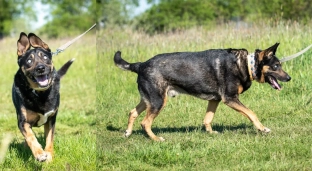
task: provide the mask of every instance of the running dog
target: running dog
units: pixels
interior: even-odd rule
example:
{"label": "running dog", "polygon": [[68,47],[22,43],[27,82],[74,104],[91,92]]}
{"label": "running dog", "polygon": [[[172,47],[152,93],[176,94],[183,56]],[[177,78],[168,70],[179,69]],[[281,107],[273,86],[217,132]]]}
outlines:
{"label": "running dog", "polygon": [[[56,118],[60,101],[60,96],[59,92],[60,86],[60,79],[64,76],[74,60],[73,59],[64,64],[57,72],[55,69],[52,60],[52,53],[47,44],[42,41],[39,37],[32,33],[28,34],[28,36],[22,32],[18,41],[17,42],[17,52],[19,69],[15,75],[12,90],[12,98],[17,114],[18,127],[24,137],[27,144],[30,148],[36,160],[42,162],[47,161],[52,161],[53,151],[53,142]],[[44,133],[46,140],[46,145],[44,150],[38,142],[34,133],[31,127],[38,127],[44,125]]]}

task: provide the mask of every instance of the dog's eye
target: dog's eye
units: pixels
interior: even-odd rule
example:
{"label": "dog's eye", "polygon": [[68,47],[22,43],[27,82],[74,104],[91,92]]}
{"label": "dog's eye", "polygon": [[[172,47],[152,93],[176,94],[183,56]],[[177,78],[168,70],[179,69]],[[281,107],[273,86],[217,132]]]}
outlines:
{"label": "dog's eye", "polygon": [[278,65],[274,65],[273,69],[276,70],[278,69]]}
{"label": "dog's eye", "polygon": [[44,56],[43,58],[45,59],[45,60],[49,58],[45,55]]}
{"label": "dog's eye", "polygon": [[29,64],[33,61],[30,59],[28,59],[27,62]]}

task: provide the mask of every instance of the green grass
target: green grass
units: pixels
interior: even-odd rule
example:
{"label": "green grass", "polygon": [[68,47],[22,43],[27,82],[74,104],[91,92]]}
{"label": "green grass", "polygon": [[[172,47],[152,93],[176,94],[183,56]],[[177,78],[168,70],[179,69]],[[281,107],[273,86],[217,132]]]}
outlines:
{"label": "green grass", "polygon": [[256,113],[261,122],[273,131],[268,134],[263,134],[257,131],[247,118],[223,104],[220,104],[213,121],[213,128],[221,133],[213,136],[205,132],[202,127],[202,123],[208,102],[189,96],[182,95],[175,98],[170,98],[165,108],[155,120],[152,127],[154,133],[165,138],[166,142],[154,142],[147,137],[140,127],[140,123],[144,117],[145,111],[136,120],[133,133],[129,138],[124,138],[123,133],[127,127],[128,113],[140,100],[137,88],[135,73],[122,71],[113,64],[113,55],[117,50],[121,50],[123,58],[130,62],[144,61],[160,53],[180,51],[198,51],[215,48],[245,48],[251,51],[257,48],[264,49],[277,42],[281,43],[277,51],[277,57],[287,56],[297,52],[309,45],[312,39],[311,25],[303,26],[296,23],[275,23],[274,26],[267,24],[254,25],[247,28],[239,28],[234,24],[225,25],[210,31],[199,28],[173,34],[150,36],[128,30],[105,30],[98,33],[97,38],[98,59],[97,72],[96,99],[99,115],[97,124],[98,128],[97,141],[97,166],[99,170],[213,170],[312,170],[311,121],[312,107],[311,103],[312,93],[311,61],[312,49],[299,58],[283,63],[283,67],[293,79],[289,82],[280,84],[284,87],[281,91],[276,91],[267,84],[260,84],[254,81],[251,88],[240,96],[240,100],[247,106]]}
{"label": "green grass", "polygon": [[[62,53],[54,57],[54,66],[58,69],[66,62],[72,58],[77,58],[61,81],[61,102],[57,118],[54,145],[54,158],[52,163],[40,163],[35,160],[28,146],[24,146],[24,139],[17,126],[16,113],[11,98],[11,89],[13,82],[13,78],[18,68],[16,50],[16,42],[19,37],[5,39],[0,41],[1,48],[0,53],[1,64],[0,71],[0,83],[1,81],[0,92],[1,95],[0,100],[0,141],[10,133],[13,137],[3,162],[0,166],[0,170],[66,170],[95,170],[96,164],[96,139],[95,128],[96,122],[95,97],[95,78],[96,48],[95,35],[90,34],[85,36],[75,43]],[[69,41],[71,38],[60,40],[50,40],[42,38],[50,47],[52,51]],[[43,136],[43,127],[33,128],[39,141],[44,147],[45,143]]]}

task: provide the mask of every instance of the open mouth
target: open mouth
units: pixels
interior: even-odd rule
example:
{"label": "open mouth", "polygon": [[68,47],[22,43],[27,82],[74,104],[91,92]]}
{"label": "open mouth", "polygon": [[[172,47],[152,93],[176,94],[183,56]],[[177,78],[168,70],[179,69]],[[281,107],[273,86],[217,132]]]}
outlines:
{"label": "open mouth", "polygon": [[37,76],[34,76],[34,81],[38,83],[40,86],[40,87],[44,87],[48,86],[49,82],[48,75],[41,75]]}
{"label": "open mouth", "polygon": [[279,90],[281,90],[281,85],[279,85],[277,79],[275,77],[271,76],[267,76],[267,81],[272,87],[273,88]]}

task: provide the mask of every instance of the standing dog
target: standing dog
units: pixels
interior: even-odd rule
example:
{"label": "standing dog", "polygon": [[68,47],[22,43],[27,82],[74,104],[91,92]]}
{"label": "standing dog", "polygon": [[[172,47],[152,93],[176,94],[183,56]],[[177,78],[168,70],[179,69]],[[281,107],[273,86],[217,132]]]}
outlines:
{"label": "standing dog", "polygon": [[147,114],[141,123],[141,125],[151,139],[158,141],[165,140],[161,137],[158,137],[152,132],[151,127],[153,121],[165,105],[168,96],[175,96],[181,93],[187,94],[209,101],[208,106],[204,120],[206,131],[213,133],[211,123],[218,105],[221,100],[228,106],[239,112],[248,118],[254,125],[259,130],[263,132],[270,132],[269,128],[263,126],[253,112],[242,104],[239,100],[239,95],[250,88],[253,80],[262,83],[267,82],[275,89],[282,89],[277,80],[285,82],[290,80],[291,78],[282,68],[279,60],[275,55],[279,43],[277,43],[265,50],[255,50],[253,54],[248,54],[248,51],[244,49],[213,49],[200,52],[181,52],[161,54],[157,55],[146,62],[129,63],[122,59],[120,51],[116,52],[114,59],[115,64],[122,69],[129,70],[138,74],[137,82],[139,92],[141,96],[141,102],[129,113],[128,127],[125,133],[126,137],[130,136],[132,132],[133,124],[138,115],[145,110],[147,110]]}
{"label": "standing dog", "polygon": [[[53,153],[53,142],[56,118],[60,101],[60,96],[59,92],[60,86],[60,79],[64,76],[74,60],[73,59],[64,64],[57,72],[55,69],[52,62],[52,54],[47,44],[34,34],[30,33],[28,36],[22,32],[18,41],[17,42],[17,51],[19,68],[14,78],[14,82],[12,90],[12,98],[17,114],[18,126],[33,154],[36,159],[41,162],[46,161],[51,161]],[[38,142],[32,129],[33,126],[38,127],[44,125],[44,133],[46,140],[46,145],[44,151]]]}

